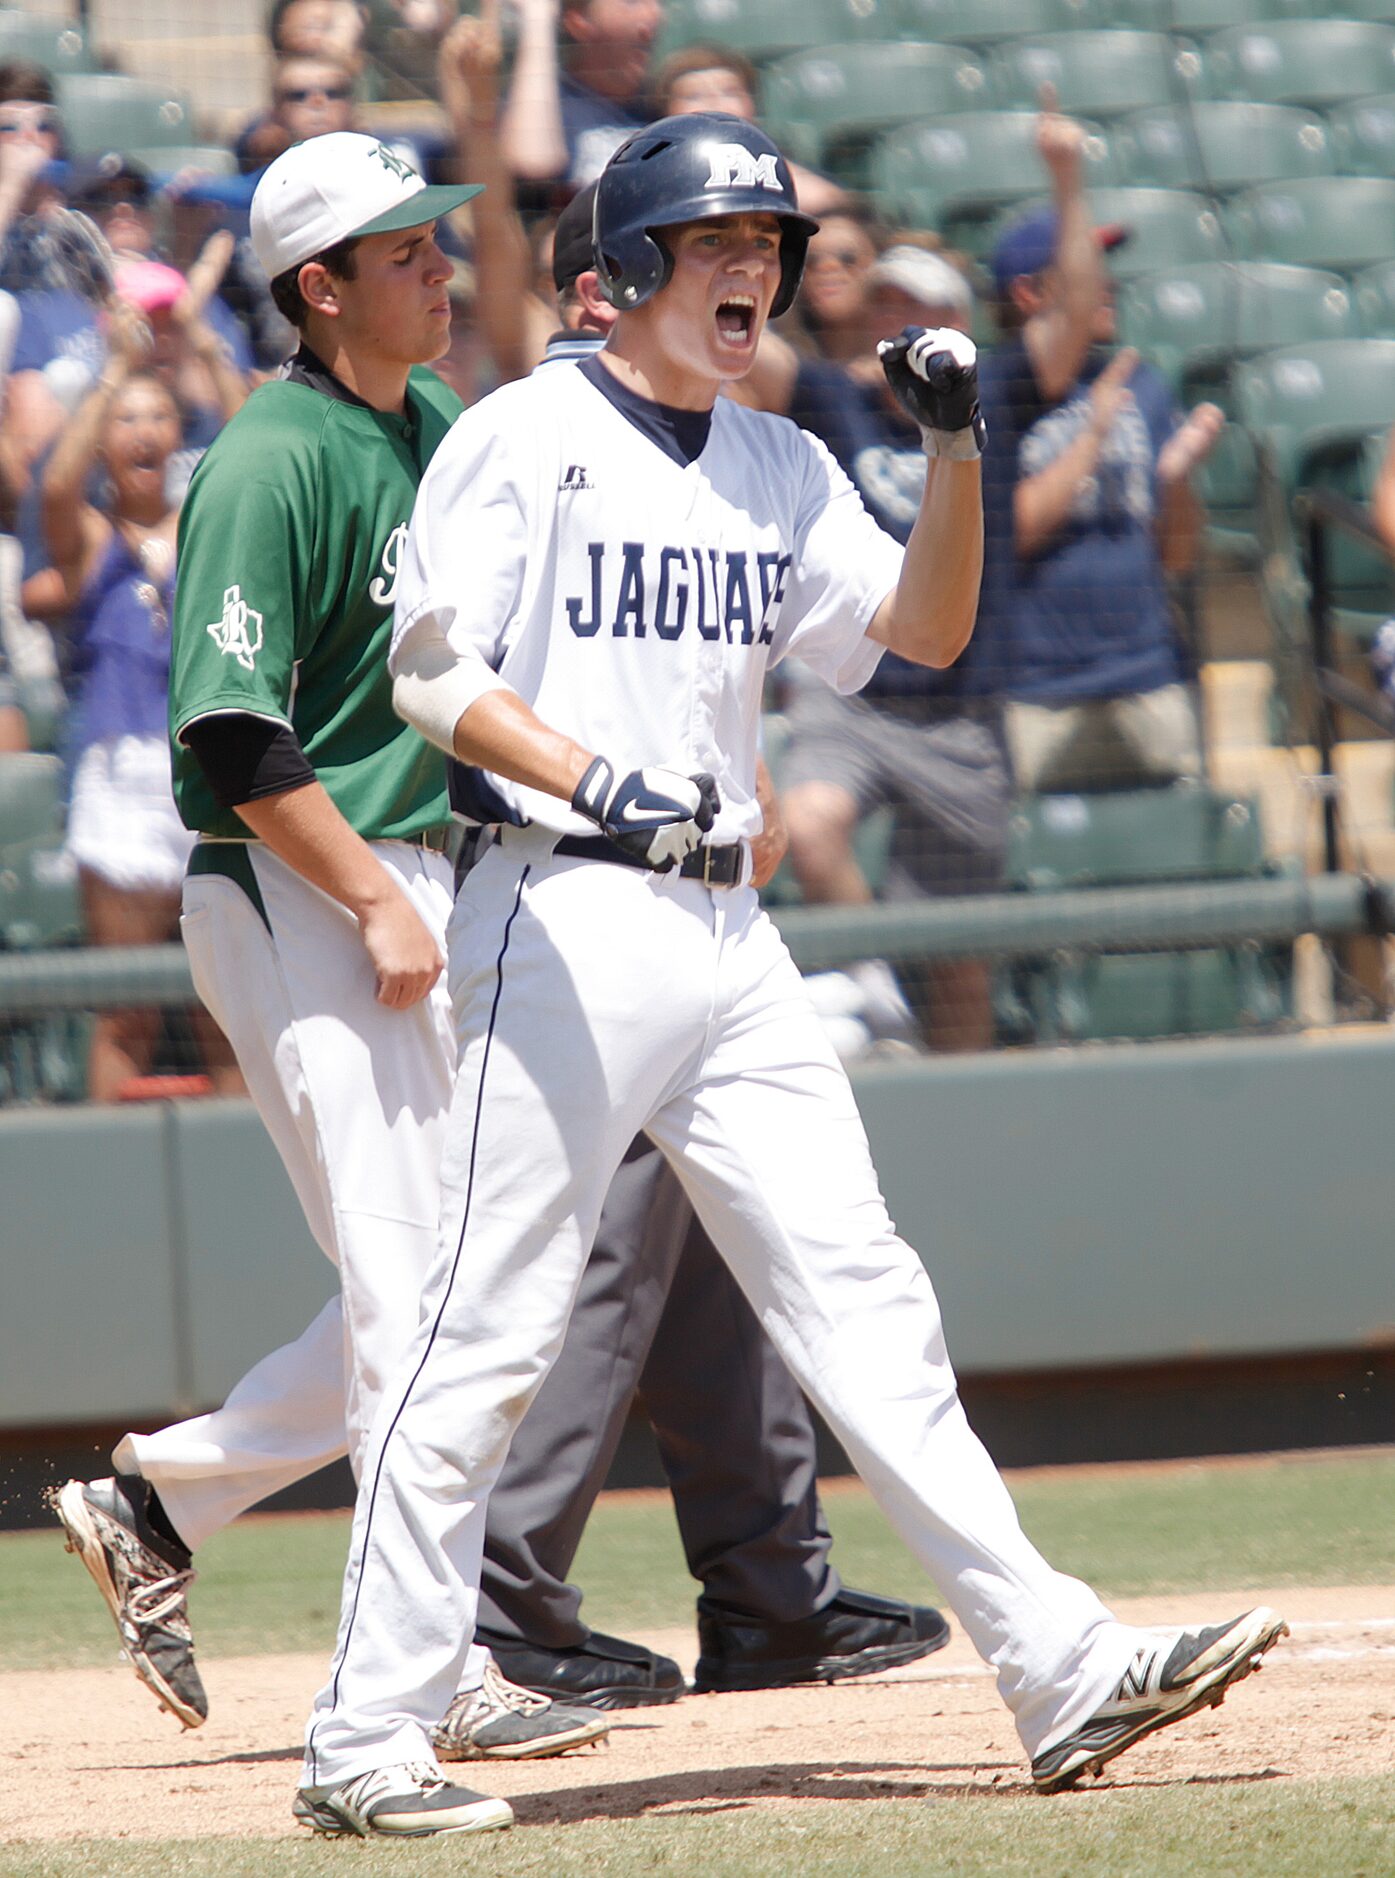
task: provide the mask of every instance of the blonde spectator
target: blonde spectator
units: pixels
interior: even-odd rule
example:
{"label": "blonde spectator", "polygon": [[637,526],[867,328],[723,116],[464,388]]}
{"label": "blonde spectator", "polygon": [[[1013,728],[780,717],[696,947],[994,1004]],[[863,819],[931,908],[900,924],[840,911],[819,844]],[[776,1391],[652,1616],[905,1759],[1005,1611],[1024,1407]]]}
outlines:
{"label": "blonde spectator", "polygon": [[[51,574],[67,602],[75,696],[70,758],[73,768],[68,847],[77,864],[87,936],[101,946],[157,943],[177,936],[181,880],[192,844],[173,806],[165,720],[177,515],[166,494],[166,468],[180,441],[178,409],[170,390],[149,368],[152,341],[148,325],[133,305],[121,302],[112,309],[109,361],[54,450],[43,481],[43,525],[53,563]],[[89,1059],[89,1093],[94,1100],[111,1101],[150,1067],[159,1032],[158,1014],[147,1009],[105,1013],[95,1021]],[[206,1019],[199,1019],[206,1056],[225,1088],[240,1086],[221,1040]],[[84,498],[90,473],[99,462],[106,472],[110,501],[101,509]]]}

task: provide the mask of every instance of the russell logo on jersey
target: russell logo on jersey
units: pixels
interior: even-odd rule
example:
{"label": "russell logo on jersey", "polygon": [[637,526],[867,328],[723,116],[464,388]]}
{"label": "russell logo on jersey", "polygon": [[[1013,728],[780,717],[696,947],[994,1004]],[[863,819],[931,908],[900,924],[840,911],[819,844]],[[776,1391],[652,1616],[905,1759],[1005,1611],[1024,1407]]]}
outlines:
{"label": "russell logo on jersey", "polygon": [[613,544],[588,543],[589,592],[565,598],[567,621],[576,637],[593,638],[603,631],[614,638],[655,636],[668,641],[677,640],[690,625],[702,639],[744,645],[772,643],[774,623],[784,594],[792,556],[780,551],[750,553],[696,545],[652,547],[636,542]]}

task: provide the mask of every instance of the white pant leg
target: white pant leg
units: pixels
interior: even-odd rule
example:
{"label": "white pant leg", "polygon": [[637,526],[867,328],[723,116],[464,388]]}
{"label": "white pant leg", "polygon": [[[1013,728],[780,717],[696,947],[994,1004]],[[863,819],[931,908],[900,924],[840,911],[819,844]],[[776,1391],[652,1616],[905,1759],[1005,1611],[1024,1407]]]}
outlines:
{"label": "white pant leg", "polygon": [[[491,850],[466,879],[451,925],[451,962],[460,1064],[442,1174],[442,1244],[417,1345],[386,1397],[374,1431],[358,1501],[335,1662],[308,1725],[305,1780],[331,1786],[373,1767],[418,1759],[428,1752],[428,1729],[453,1689],[463,1642],[473,1631],[487,1499],[511,1437],[561,1345],[606,1190],[631,1138],[683,1081],[710,1010],[711,929],[680,896],[652,886],[643,874],[585,861],[524,863],[513,848]],[[654,959],[653,985],[640,985],[630,939],[636,924],[646,960]]]}
{"label": "white pant leg", "polygon": [[1024,1536],[1002,1478],[963,1414],[932,1284],[919,1257],[897,1236],[885,1208],[852,1091],[773,925],[744,893],[723,900],[723,1017],[690,1087],[649,1124],[650,1135],[674,1162],[697,1210],[783,1358],[827,1419],[895,1528],[937,1583],[980,1655],[992,1664],[1029,1756],[1095,1711],[1116,1684],[1132,1645],[1091,1589],[1053,1570]]}
{"label": "white pant leg", "polygon": [[[454,1058],[445,988],[405,1011],[388,1010],[374,996],[374,974],[353,916],[264,849],[251,852],[271,931],[240,887],[218,874],[188,877],[181,926],[198,994],[228,1037],[264,1123],[284,1162],[312,1233],[339,1271],[343,1304],[346,1446],[356,1466],[383,1384],[411,1339],[420,1311],[420,1285],[433,1257],[439,1198],[439,1166]],[[375,850],[397,876],[431,929],[443,938],[450,893],[444,861],[401,843],[380,843]]]}
{"label": "white pant leg", "polygon": [[251,1506],[339,1458],[346,1452],[342,1312],[338,1295],[327,1303],[298,1339],[263,1358],[235,1386],[221,1407],[147,1435],[127,1434],[114,1450],[113,1461],[119,1471],[136,1472],[155,1486],[175,1527],[192,1551]]}

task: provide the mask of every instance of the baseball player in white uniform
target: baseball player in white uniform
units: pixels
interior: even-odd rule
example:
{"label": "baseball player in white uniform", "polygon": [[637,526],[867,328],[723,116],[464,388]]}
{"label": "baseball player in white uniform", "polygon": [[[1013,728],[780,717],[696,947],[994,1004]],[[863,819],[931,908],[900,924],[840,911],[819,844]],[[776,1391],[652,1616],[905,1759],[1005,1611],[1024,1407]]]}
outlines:
{"label": "baseball player in white uniform", "polygon": [[430,1725],[454,1690],[474,1612],[486,1499],[513,1432],[560,1346],[604,1193],[627,1143],[643,1128],[666,1154],[763,1325],[993,1669],[1042,1791],[1056,1791],[1158,1728],[1219,1700],[1286,1628],[1266,1609],[1205,1631],[1140,1631],[1117,1622],[1088,1587],[1051,1569],[1022,1534],[1008,1491],[962,1415],[930,1278],[889,1221],[852,1094],[778,936],[746,882],[758,818],[754,767],[762,685],[771,667],[793,656],[842,693],[863,685],[886,647],[925,664],[948,665],[972,632],[982,552],[975,355],[961,334],[909,330],[882,350],[890,380],[923,426],[929,463],[923,502],[904,551],[879,531],[822,445],[790,424],[716,396],[748,368],[767,317],[790,304],[813,223],[799,213],[788,168],[765,136],[737,118],[687,115],[635,133],[602,173],[595,208],[596,268],[621,318],[597,360],[505,386],[458,420],[424,477],[402,559],[391,656],[396,707],[430,739],[492,775],[508,807],[496,840],[463,884],[447,936],[459,1062],[444,1156],[441,1238],[413,1351],[385,1389],[362,1472],[335,1659],[309,1721],[298,1817],[325,1833],[429,1834],[497,1824],[479,1797],[451,1787],[430,1760]]}

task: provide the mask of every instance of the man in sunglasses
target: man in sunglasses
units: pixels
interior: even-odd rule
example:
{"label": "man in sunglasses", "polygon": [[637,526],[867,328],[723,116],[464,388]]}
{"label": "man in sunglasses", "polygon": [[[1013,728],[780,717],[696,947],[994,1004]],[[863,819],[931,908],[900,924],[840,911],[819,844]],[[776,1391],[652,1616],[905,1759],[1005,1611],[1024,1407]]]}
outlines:
{"label": "man in sunglasses", "polygon": [[279,58],[273,75],[270,110],[244,129],[234,147],[240,168],[246,173],[259,171],[294,144],[353,127],[353,76],[345,66],[328,57],[296,54]]}

